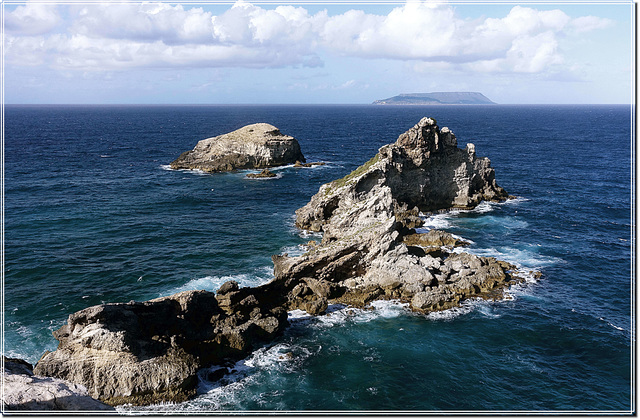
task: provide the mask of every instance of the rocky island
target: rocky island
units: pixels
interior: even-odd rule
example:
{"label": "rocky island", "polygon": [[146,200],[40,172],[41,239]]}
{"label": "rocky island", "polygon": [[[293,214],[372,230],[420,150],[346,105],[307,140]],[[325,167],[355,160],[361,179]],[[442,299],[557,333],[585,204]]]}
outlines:
{"label": "rocky island", "polygon": [[192,150],[184,152],[169,165],[173,169],[195,169],[207,172],[216,172],[229,171],[237,169],[260,169],[288,164],[298,161],[302,162],[306,161],[301,151],[298,141],[293,137],[282,134],[278,128],[266,123],[248,125],[229,133],[199,141]]}
{"label": "rocky island", "polygon": [[419,93],[401,94],[390,98],[374,101],[373,105],[481,105],[496,104],[481,93],[477,92],[432,92],[430,93]]}
{"label": "rocky island", "polygon": [[411,310],[423,313],[451,308],[470,298],[498,298],[506,287],[522,280],[515,266],[497,259],[476,256],[459,250],[467,243],[444,231],[416,231],[423,223],[423,214],[453,208],[471,209],[483,200],[500,201],[509,198],[505,190],[498,186],[489,159],[477,157],[473,143],[458,149],[456,136],[447,128],[440,129],[433,118],[424,118],[393,143],[383,146],[372,159],[343,178],[321,186],[308,204],[296,211],[296,224],[299,228],[324,233],[321,242],[309,242],[306,253],[298,257],[274,256],[274,279],[261,286],[240,288],[236,282],[226,282],[217,292],[189,291],[148,301],[97,305],[69,315],[67,324],[53,333],[60,343],[56,351],[45,354],[35,367],[35,374],[60,378],[85,386],[91,396],[111,405],[128,403],[138,405],[169,401],[182,401],[195,396],[199,370],[214,365],[219,367],[212,375],[224,375],[224,366],[248,356],[252,351],[277,337],[288,326],[287,311],[301,309],[313,315],[322,314],[331,303],[363,307],[373,300],[394,299],[407,303]]}

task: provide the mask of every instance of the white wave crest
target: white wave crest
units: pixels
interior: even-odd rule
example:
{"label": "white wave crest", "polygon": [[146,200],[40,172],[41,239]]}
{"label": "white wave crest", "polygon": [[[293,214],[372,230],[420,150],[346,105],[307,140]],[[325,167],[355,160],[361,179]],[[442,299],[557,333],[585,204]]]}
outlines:
{"label": "white wave crest", "polygon": [[468,211],[470,212],[475,213],[486,213],[494,210],[494,209],[497,204],[492,202],[483,201],[477,206],[473,209]]}
{"label": "white wave crest", "polygon": [[530,201],[530,199],[522,197],[518,197],[514,198],[508,199],[507,200],[498,204],[514,205],[518,205],[522,203]]}
{"label": "white wave crest", "polygon": [[621,331],[625,331],[625,329],[621,327],[617,326],[601,317],[598,319],[606,323],[611,327],[617,330]]}
{"label": "white wave crest", "polygon": [[245,273],[221,276],[207,276],[191,280],[182,286],[171,289],[168,293],[162,292],[159,296],[166,296],[185,291],[194,290],[203,290],[215,292],[221,285],[228,281],[237,281],[240,287],[255,287],[266,283],[273,278],[273,267],[269,266],[264,266],[254,270],[252,273]]}
{"label": "white wave crest", "polygon": [[341,325],[348,322],[359,323],[366,323],[381,318],[395,318],[402,315],[407,315],[412,313],[408,310],[408,304],[393,300],[378,300],[370,303],[365,309],[355,308],[340,304],[329,305],[324,315],[317,316],[313,316],[302,310],[293,310],[288,313],[288,317],[289,321],[297,325],[307,325],[314,328],[328,328],[337,325]]}
{"label": "white wave crest", "polygon": [[293,355],[292,348],[285,344],[281,343],[268,348],[261,348],[253,352],[251,356],[243,361],[242,362],[244,366],[270,369],[278,365],[291,362],[294,356]]}
{"label": "white wave crest", "polygon": [[467,300],[462,303],[461,306],[451,308],[446,310],[433,312],[426,314],[426,318],[433,321],[444,321],[451,320],[460,316],[467,314],[471,312],[475,309],[474,300]]}
{"label": "white wave crest", "polygon": [[454,213],[444,213],[432,215],[428,216],[425,220],[423,225],[420,229],[428,230],[435,229],[445,229],[451,226],[451,219]]}
{"label": "white wave crest", "polygon": [[174,169],[169,165],[159,165],[160,169],[168,171],[173,171],[189,173],[197,175],[210,175],[210,173],[208,173],[199,169]]}
{"label": "white wave crest", "polygon": [[527,249],[521,249],[510,247],[502,247],[498,248],[456,248],[452,251],[457,253],[464,252],[485,257],[493,257],[513,264],[523,271],[536,271],[548,266],[565,262],[562,259],[543,255],[535,251]]}
{"label": "white wave crest", "polygon": [[322,236],[322,232],[317,232],[305,230],[297,230],[297,228],[294,228],[298,231],[296,233],[302,238],[306,239],[311,238],[321,239],[323,235]]}

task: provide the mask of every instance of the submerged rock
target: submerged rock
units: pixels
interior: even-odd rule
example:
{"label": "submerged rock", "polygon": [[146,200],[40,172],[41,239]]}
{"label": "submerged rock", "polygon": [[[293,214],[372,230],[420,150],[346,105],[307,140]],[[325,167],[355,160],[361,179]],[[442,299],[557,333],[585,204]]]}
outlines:
{"label": "submerged rock", "polygon": [[3,412],[20,411],[26,410],[31,411],[53,410],[58,411],[115,411],[112,407],[102,403],[90,397],[85,387],[60,379],[46,377],[34,376],[32,366],[24,360],[8,358],[3,355],[4,363],[3,379],[4,383],[4,391],[2,396]]}
{"label": "submerged rock", "polygon": [[252,173],[246,174],[247,178],[272,178],[277,176],[276,174],[272,172],[267,169],[263,169],[260,173]]}
{"label": "submerged rock", "polygon": [[317,162],[301,163],[300,161],[296,161],[294,165],[292,165],[296,168],[302,168],[300,167],[309,168],[315,166],[322,166],[327,164],[324,162]]}
{"label": "submerged rock", "polygon": [[172,169],[196,169],[208,172],[215,172],[230,171],[236,169],[257,169],[283,165],[293,163],[297,161],[306,162],[301,150],[298,141],[292,137],[281,133],[278,128],[266,123],[259,123],[246,126],[229,133],[199,141],[193,150],[184,152],[170,164]]}

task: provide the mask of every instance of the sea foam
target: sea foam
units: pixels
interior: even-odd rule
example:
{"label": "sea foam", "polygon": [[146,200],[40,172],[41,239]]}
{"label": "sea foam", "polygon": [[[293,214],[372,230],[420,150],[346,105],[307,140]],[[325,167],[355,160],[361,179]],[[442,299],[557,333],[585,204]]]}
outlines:
{"label": "sea foam", "polygon": [[422,229],[430,230],[433,229],[445,229],[451,227],[451,220],[455,213],[442,213],[438,214],[431,215],[426,217],[423,224]]}
{"label": "sea foam", "polygon": [[564,262],[561,258],[546,256],[530,249],[522,249],[510,247],[472,248],[456,248],[452,251],[457,253],[464,252],[485,257],[493,257],[513,264],[521,270],[539,270],[548,266]]}
{"label": "sea foam", "polygon": [[167,292],[160,293],[159,297],[170,295],[184,291],[195,290],[203,290],[215,292],[223,284],[228,281],[237,281],[240,287],[255,287],[266,283],[273,278],[273,266],[264,266],[256,269],[252,272],[221,276],[207,276],[191,280],[181,286],[174,288]]}
{"label": "sea foam", "polygon": [[288,313],[288,320],[294,325],[300,326],[301,325],[308,326],[312,328],[325,328],[343,324],[348,322],[357,323],[365,323],[381,318],[395,318],[403,315],[407,315],[411,314],[406,303],[402,303],[396,300],[379,300],[371,302],[365,309],[356,308],[340,304],[329,305],[324,315],[316,316],[312,316],[302,310],[293,310]]}

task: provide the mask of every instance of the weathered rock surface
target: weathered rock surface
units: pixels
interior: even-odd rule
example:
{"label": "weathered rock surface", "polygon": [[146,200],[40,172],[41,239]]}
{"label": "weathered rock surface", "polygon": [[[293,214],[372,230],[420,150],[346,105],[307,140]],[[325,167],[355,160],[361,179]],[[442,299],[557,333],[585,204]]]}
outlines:
{"label": "weathered rock surface", "polygon": [[236,169],[251,169],[264,168],[283,165],[299,161],[304,162],[306,161],[301,151],[298,141],[292,137],[281,133],[278,128],[266,123],[259,123],[246,126],[229,133],[199,141],[194,149],[183,153],[169,165],[173,169],[196,169],[208,172],[215,172],[230,171]]}
{"label": "weathered rock surface", "polygon": [[364,203],[370,198],[381,197],[386,194],[390,195],[389,205],[396,203],[398,208],[428,212],[452,208],[471,209],[483,200],[500,201],[508,197],[507,192],[496,184],[494,171],[488,158],[477,158],[474,144],[467,144],[466,150],[458,148],[456,136],[447,127],[439,129],[434,119],[425,117],[411,129],[399,136],[395,143],[381,147],[376,156],[344,178],[323,185],[306,206],[296,211],[296,223],[299,228],[315,231],[327,231],[323,226],[332,218],[342,217],[337,212],[342,213]]}
{"label": "weathered rock surface", "polygon": [[420,246],[430,251],[434,251],[444,247],[452,248],[462,246],[469,245],[469,243],[452,235],[451,233],[433,229],[425,233],[416,233],[408,234],[403,237],[403,242],[408,246]]}
{"label": "weathered rock surface", "polygon": [[134,302],[93,306],[70,315],[67,324],[53,333],[60,342],[58,350],[44,355],[35,368],[35,374],[60,378],[84,385],[91,396],[111,405],[130,403],[136,405],[143,405],[166,401],[179,402],[196,395],[197,371],[203,367],[245,357],[261,343],[269,341],[288,325],[286,311],[270,302],[271,297],[260,291],[246,288],[239,290],[236,283],[224,284],[217,294],[204,291],[189,291],[144,302]]}
{"label": "weathered rock surface", "polygon": [[4,363],[3,379],[4,383],[4,390],[2,403],[4,412],[29,410],[30,411],[68,410],[77,411],[115,411],[112,407],[102,403],[90,397],[84,387],[64,380],[59,379],[34,376],[31,365],[23,360],[8,358],[3,355]]}

